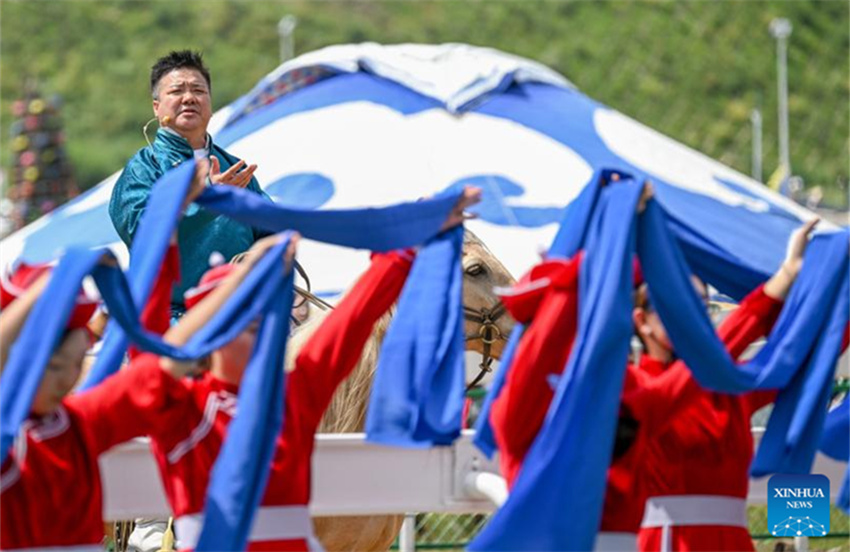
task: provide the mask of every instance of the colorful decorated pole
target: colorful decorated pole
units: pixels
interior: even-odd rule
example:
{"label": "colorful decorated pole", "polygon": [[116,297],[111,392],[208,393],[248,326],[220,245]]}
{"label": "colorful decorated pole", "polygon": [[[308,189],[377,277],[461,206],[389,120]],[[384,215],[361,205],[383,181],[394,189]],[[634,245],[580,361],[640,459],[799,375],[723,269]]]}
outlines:
{"label": "colorful decorated pole", "polygon": [[61,205],[79,194],[72,167],[65,150],[65,141],[60,114],[61,100],[57,94],[47,100],[43,98],[33,83],[28,83],[24,97],[12,104],[12,114],[15,119],[10,126],[10,134],[13,158],[7,197],[3,199],[0,214],[4,220],[0,228],[0,235],[4,236],[19,229]]}

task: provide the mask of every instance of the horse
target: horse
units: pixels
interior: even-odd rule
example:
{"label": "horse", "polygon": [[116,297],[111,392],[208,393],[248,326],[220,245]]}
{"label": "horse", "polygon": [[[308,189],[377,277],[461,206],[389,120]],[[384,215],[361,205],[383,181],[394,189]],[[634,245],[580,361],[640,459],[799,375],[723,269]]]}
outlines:
{"label": "horse", "polygon": [[[493,292],[493,288],[509,286],[515,282],[512,276],[477,236],[467,229],[464,235],[462,262],[463,274],[463,295],[466,342],[466,350],[482,353],[483,359],[473,383],[478,383],[484,374],[489,371],[492,360],[499,358],[514,324]],[[339,386],[320,424],[319,433],[351,433],[363,431],[372,379],[377,365],[378,353],[394,312],[394,307],[378,321],[357,365],[348,378]],[[316,535],[328,552],[357,551],[387,551],[398,534],[403,520],[403,515],[369,516],[318,517],[313,519]],[[306,322],[295,329],[287,348],[287,369],[291,369],[298,352],[329,312],[319,311],[311,315]]]}

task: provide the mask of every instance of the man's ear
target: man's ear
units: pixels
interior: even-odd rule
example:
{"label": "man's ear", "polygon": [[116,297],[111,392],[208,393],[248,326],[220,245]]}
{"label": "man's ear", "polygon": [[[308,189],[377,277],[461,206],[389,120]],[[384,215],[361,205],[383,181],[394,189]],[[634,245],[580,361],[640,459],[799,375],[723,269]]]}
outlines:
{"label": "man's ear", "polygon": [[153,112],[156,117],[158,117],[158,109],[160,104],[159,100],[155,99],[153,99],[152,104]]}

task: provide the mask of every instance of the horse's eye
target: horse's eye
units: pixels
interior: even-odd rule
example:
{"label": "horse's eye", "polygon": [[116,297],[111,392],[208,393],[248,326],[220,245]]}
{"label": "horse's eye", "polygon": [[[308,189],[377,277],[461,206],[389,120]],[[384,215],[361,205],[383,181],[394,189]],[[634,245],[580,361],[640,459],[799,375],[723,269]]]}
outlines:
{"label": "horse's eye", "polygon": [[474,264],[465,269],[465,273],[469,276],[475,277],[483,274],[485,271],[484,267],[480,264]]}

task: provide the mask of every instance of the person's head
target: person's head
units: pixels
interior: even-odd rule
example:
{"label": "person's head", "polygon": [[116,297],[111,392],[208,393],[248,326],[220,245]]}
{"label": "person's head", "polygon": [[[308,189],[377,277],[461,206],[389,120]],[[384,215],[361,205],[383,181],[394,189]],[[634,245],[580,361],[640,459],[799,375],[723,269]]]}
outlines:
{"label": "person's head", "polygon": [[[632,316],[636,334],[642,343],[647,354],[654,358],[667,361],[672,358],[673,347],[667,332],[660,317],[651,304],[647,283],[642,283],[636,287],[634,295],[634,307]],[[707,305],[707,289],[704,283],[695,276],[690,276],[696,292]]]}
{"label": "person's head", "polygon": [[[91,343],[91,335],[86,325],[96,309],[97,303],[81,294],[69,318],[66,329],[48,362],[31,406],[31,413],[41,416],[49,414],[57,409],[63,400],[74,387],[81,373],[85,355]],[[0,282],[0,306],[5,308],[20,297],[32,285],[41,278],[46,276],[49,271],[48,266],[30,266],[23,264],[8,279],[4,276]]]}
{"label": "person's head", "polygon": [[173,51],[158,60],[151,69],[150,82],[154,113],[162,126],[168,126],[186,138],[190,143],[205,140],[207,127],[212,115],[211,96],[211,80],[209,72],[205,66],[200,53],[187,50]]}
{"label": "person's head", "polygon": [[56,410],[67,395],[74,387],[81,373],[85,355],[90,343],[88,330],[82,328],[74,328],[66,331],[46,366],[41,382],[32,403],[31,410],[34,415],[46,415]]}
{"label": "person's head", "polygon": [[[209,367],[211,372],[216,378],[236,385],[240,383],[252,355],[260,323],[259,319],[252,322],[232,340],[211,354]],[[184,297],[187,309],[192,309],[204,299],[230,275],[237,266],[233,263],[216,266],[208,270],[202,277],[197,286],[187,291]]]}
{"label": "person's head", "polygon": [[[218,349],[211,356],[210,370],[216,378],[235,384],[239,384],[250,359],[256,337],[258,322],[254,321],[234,339]],[[223,264],[209,269],[202,277],[197,286],[190,289],[185,293],[184,298],[187,310],[192,309],[202,301],[232,273],[236,264]]]}

